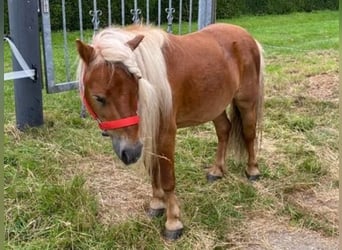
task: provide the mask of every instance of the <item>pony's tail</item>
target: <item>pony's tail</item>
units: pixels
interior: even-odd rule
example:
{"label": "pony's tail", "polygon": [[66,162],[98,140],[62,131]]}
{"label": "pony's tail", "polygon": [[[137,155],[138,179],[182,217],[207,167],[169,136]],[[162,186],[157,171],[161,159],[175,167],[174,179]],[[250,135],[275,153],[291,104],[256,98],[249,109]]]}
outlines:
{"label": "pony's tail", "polygon": [[256,42],[258,47],[260,58],[259,82],[258,102],[257,107],[257,129],[256,133],[257,137],[256,144],[257,142],[256,148],[257,153],[261,149],[262,141],[263,120],[264,97],[264,78],[265,66],[264,55],[264,51],[261,45],[257,40]]}
{"label": "pony's tail", "polygon": [[[234,156],[238,159],[241,159],[246,156],[247,152],[243,136],[243,131],[242,118],[239,110],[235,103],[234,99],[231,105],[229,116],[231,123],[231,128],[229,136],[229,148],[234,152]],[[257,104],[256,111],[257,116],[256,123],[256,136],[255,144],[256,153],[260,149],[262,140],[262,120],[263,116],[264,96],[264,68],[265,66],[262,47],[259,42],[256,41],[259,51],[260,59],[259,82],[259,87]]]}
{"label": "pony's tail", "polygon": [[231,127],[229,135],[229,143],[228,141],[230,152],[233,152],[234,158],[240,160],[244,157],[245,157],[247,153],[243,136],[243,131],[242,120],[240,112],[237,107],[234,100],[233,101],[230,108],[229,116],[231,124]]}

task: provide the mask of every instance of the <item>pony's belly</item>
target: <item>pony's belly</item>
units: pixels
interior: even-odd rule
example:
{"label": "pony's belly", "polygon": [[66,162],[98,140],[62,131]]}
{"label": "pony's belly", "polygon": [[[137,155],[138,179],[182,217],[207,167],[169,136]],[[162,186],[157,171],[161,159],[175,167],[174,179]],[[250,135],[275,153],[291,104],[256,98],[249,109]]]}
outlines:
{"label": "pony's belly", "polygon": [[195,126],[211,121],[215,119],[218,115],[214,117],[208,117],[205,119],[199,119],[195,118],[191,119],[183,119],[179,121],[177,121],[177,128],[181,128]]}
{"label": "pony's belly", "polygon": [[177,128],[181,128],[190,127],[197,126],[199,125],[207,122],[211,120],[200,121],[192,120],[185,120],[187,121],[183,121],[177,122]]}
{"label": "pony's belly", "polygon": [[211,121],[212,121],[220,115],[226,109],[229,104],[229,102],[224,102],[219,105],[215,106],[216,105],[197,106],[197,107],[190,110],[187,109],[186,111],[182,112],[178,112],[176,122],[178,128],[182,128],[186,127],[195,126]]}

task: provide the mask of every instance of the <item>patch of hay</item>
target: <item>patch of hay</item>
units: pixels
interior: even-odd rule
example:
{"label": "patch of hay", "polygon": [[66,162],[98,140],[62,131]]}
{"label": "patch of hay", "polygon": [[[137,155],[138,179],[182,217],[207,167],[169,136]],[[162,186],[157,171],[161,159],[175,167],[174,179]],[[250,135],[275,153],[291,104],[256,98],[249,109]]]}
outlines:
{"label": "patch of hay", "polygon": [[339,91],[338,87],[339,83],[338,74],[328,73],[322,73],[322,74],[311,76],[308,79],[308,96],[310,96],[319,100],[328,101],[338,102],[339,95]]}
{"label": "patch of hay", "polygon": [[263,136],[261,147],[259,151],[260,157],[264,158],[267,165],[270,169],[274,169],[278,167],[280,161],[281,162],[286,156],[283,154],[285,153],[280,152],[276,144],[277,143],[275,139],[270,138],[266,136]]}
{"label": "patch of hay", "polygon": [[[332,178],[337,179],[339,178],[339,157],[338,152],[332,150],[331,148],[327,147],[320,147],[318,148],[317,149],[317,154],[320,158],[320,160],[324,165],[327,170],[328,170],[329,174]],[[336,133],[338,137],[338,132],[336,132]]]}
{"label": "patch of hay", "polygon": [[195,228],[192,228],[187,234],[187,236],[185,236],[192,240],[190,240],[191,244],[191,249],[195,250],[210,249],[214,249],[216,246],[216,240],[215,233],[204,230],[199,229]]}
{"label": "patch of hay", "polygon": [[141,174],[142,170],[136,168],[145,168],[142,166],[133,166],[121,167],[113,161],[113,157],[103,156],[97,156],[91,158],[83,159],[77,167],[78,173],[82,175],[86,178],[86,185],[92,193],[98,197],[99,207],[99,220],[105,224],[112,224],[124,221],[130,218],[135,217],[145,216],[144,207],[146,203],[150,200],[151,186],[147,181],[147,175]]}
{"label": "patch of hay", "polygon": [[16,126],[17,125],[11,124],[6,124],[4,127],[4,134],[8,134],[6,135],[11,136],[16,143],[19,143],[23,134],[23,132],[19,130]]}
{"label": "patch of hay", "polygon": [[267,217],[252,218],[246,223],[246,233],[249,237],[242,245],[238,242],[236,243],[237,249],[263,250],[267,249],[278,250],[296,250],[309,249],[316,250],[320,249],[331,250],[338,248],[338,238],[327,238],[320,235],[319,233],[287,226],[281,218]]}
{"label": "patch of hay", "polygon": [[297,192],[291,195],[291,202],[299,206],[303,209],[307,211],[311,214],[314,214],[319,217],[327,220],[333,227],[337,229],[338,225],[338,199],[339,189],[328,189],[321,187],[317,188],[311,189],[304,192]]}

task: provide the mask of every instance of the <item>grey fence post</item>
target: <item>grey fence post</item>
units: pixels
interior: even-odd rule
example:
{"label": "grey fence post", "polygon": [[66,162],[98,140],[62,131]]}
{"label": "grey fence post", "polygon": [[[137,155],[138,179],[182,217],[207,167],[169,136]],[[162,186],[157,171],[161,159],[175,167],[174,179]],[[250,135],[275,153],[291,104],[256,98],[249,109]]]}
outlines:
{"label": "grey fence post", "polygon": [[[17,127],[22,130],[27,127],[39,126],[43,124],[42,84],[41,63],[40,51],[39,28],[38,12],[39,8],[37,0],[28,0],[24,1],[12,0],[8,0],[8,4],[10,31],[10,37],[22,55],[28,66],[36,70],[36,77],[34,81],[29,78],[18,79],[14,80],[14,89],[15,101],[16,119]],[[14,71],[22,69],[13,55],[12,57],[12,62]]]}
{"label": "grey fence post", "polygon": [[210,24],[215,23],[216,19],[216,0],[209,1],[205,0],[199,0],[198,17],[198,28],[199,30],[206,26]]}

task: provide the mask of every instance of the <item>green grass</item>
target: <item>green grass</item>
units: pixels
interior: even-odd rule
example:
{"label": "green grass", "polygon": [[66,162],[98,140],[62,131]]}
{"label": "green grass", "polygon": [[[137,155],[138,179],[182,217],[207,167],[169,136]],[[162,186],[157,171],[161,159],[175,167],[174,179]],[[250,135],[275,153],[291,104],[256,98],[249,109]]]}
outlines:
{"label": "green grass", "polygon": [[[312,77],[338,75],[338,12],[328,11],[310,12],[278,16],[244,17],[218,21],[241,25],[254,35],[264,46],[267,66],[265,87],[264,142],[258,158],[263,176],[257,187],[246,182],[243,172],[244,165],[233,159],[227,159],[228,171],[224,179],[211,185],[206,182],[204,165],[209,164],[214,160],[216,144],[215,132],[211,123],[192,128],[179,130],[177,139],[176,162],[177,194],[181,204],[185,233],[182,239],[174,243],[166,243],[158,236],[166,218],[151,220],[143,216],[136,216],[119,223],[103,224],[99,219],[99,198],[85,183],[90,177],[78,167],[86,159],[93,159],[96,166],[97,156],[109,156],[113,154],[109,140],[102,138],[96,124],[90,119],[80,119],[80,99],[77,91],[49,95],[43,92],[45,124],[40,128],[32,128],[23,133],[15,129],[15,112],[12,82],[6,82],[4,90],[5,136],[4,156],[5,190],[5,248],[10,249],[160,249],[166,248],[183,249],[204,248],[205,242],[210,245],[224,248],[235,246],[238,239],[245,236],[244,226],[250,218],[272,214],[289,218],[292,226],[318,231],[329,236],[337,234],[336,225],[326,220],[322,214],[312,213],[293,203],[292,195],[325,185],[337,187],[338,178],[333,174],[337,167],[328,157],[337,154],[338,103],[330,98],[320,98],[312,94]],[[62,34],[56,31],[53,35],[55,72],[57,81],[65,81]],[[69,47],[72,77],[75,78],[76,58],[74,43],[79,34],[71,33],[69,37]],[[10,51],[5,45],[5,73],[11,70]],[[92,35],[88,31],[86,41]]]}

